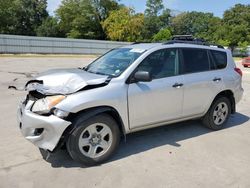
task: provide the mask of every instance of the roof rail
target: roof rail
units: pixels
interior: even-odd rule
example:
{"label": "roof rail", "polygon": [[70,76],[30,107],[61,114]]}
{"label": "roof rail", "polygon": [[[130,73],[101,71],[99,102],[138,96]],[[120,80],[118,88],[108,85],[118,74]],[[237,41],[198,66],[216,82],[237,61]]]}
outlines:
{"label": "roof rail", "polygon": [[178,43],[187,44],[201,45],[208,46],[213,46],[224,49],[224,47],[220,45],[214,44],[209,43],[202,38],[195,38],[191,35],[176,35],[171,38],[173,39],[162,44],[166,45]]}

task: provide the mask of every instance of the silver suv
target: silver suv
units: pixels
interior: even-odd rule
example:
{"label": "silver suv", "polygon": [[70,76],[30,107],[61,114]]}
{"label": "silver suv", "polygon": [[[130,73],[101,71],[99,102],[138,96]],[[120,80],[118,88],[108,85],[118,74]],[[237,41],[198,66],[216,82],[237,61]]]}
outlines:
{"label": "silver suv", "polygon": [[78,69],[52,70],[41,74],[26,84],[27,98],[19,105],[18,112],[19,125],[23,136],[37,146],[45,151],[52,152],[64,145],[73,159],[87,165],[94,165],[106,161],[116,150],[122,137],[129,133],[172,123],[193,119],[201,119],[206,126],[214,130],[219,130],[225,125],[230,115],[235,112],[235,104],[240,101],[243,93],[242,83],[242,71],[236,67],[230,51],[217,46],[206,45],[203,41],[179,38],[165,43],[134,44],[109,51],[86,67]]}

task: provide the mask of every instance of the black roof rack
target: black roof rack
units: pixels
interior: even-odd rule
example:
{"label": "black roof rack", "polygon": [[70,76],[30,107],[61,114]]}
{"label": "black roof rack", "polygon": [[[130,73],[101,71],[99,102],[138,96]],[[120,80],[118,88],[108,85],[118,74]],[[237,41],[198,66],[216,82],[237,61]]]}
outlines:
{"label": "black roof rack", "polygon": [[203,45],[206,46],[213,46],[224,49],[224,47],[220,45],[208,43],[208,42],[201,38],[195,38],[191,35],[176,35],[171,38],[173,39],[162,44],[166,45],[178,43],[187,44]]}
{"label": "black roof rack", "polygon": [[172,40],[179,40],[190,41],[194,40],[193,36],[191,35],[174,35],[172,38]]}

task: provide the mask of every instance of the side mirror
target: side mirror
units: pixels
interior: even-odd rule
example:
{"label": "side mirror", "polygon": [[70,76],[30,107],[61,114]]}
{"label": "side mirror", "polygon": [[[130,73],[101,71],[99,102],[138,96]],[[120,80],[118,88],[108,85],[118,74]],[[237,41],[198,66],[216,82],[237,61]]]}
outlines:
{"label": "side mirror", "polygon": [[152,81],[152,77],[150,73],[146,71],[139,71],[135,73],[134,76],[135,81],[140,82],[148,82]]}

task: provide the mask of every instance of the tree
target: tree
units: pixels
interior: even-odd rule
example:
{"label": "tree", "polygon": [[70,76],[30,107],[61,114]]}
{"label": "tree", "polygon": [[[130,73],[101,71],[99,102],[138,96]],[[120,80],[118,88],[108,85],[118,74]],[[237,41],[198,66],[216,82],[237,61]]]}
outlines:
{"label": "tree", "polygon": [[209,31],[209,25],[211,21],[214,17],[213,18],[213,14],[193,11],[194,12],[186,12],[179,15],[178,15],[172,19],[172,23],[171,24],[176,35],[193,35],[197,37],[205,37],[207,34],[208,29]]}
{"label": "tree", "polygon": [[153,40],[152,41],[156,42],[160,42],[170,40],[172,35],[170,29],[166,28],[161,30],[158,32],[158,33],[153,36]]}
{"label": "tree", "polygon": [[1,19],[0,26],[0,32],[3,33],[10,34],[31,35],[36,35],[35,31],[37,27],[41,25],[44,19],[48,18],[48,13],[46,9],[47,7],[47,1],[45,0],[10,0],[6,1],[4,0],[0,0],[0,15]]}
{"label": "tree", "polygon": [[0,26],[0,33],[3,34],[8,34],[13,32],[14,31],[13,24],[14,26],[13,12],[14,14],[13,8],[14,0],[10,0],[8,1],[4,0],[0,0],[0,19],[1,17]]}
{"label": "tree", "polygon": [[225,11],[223,17],[224,24],[225,23],[229,25],[245,25],[249,26],[250,24],[250,5],[248,5],[236,4],[235,6],[230,9]]}
{"label": "tree", "polygon": [[222,40],[223,37],[224,39],[225,33],[225,28],[222,27],[222,19],[217,17],[212,17],[211,19],[210,17],[208,24],[208,28],[207,32],[205,32],[200,36],[203,38],[208,41],[212,42],[213,43],[217,43],[223,46],[228,46],[227,40]]}
{"label": "tree", "polygon": [[111,12],[109,16],[102,24],[103,27],[106,32],[109,39],[117,41],[129,41],[129,42],[141,40],[141,34],[143,26],[144,21],[144,17],[143,14],[135,14],[134,10],[130,8],[121,8],[121,9],[114,11]]}
{"label": "tree", "polygon": [[228,10],[226,10],[223,16],[223,25],[226,35],[225,33],[224,39],[230,41],[229,45],[232,50],[239,44],[243,44],[245,42],[250,42],[250,37],[249,39],[250,33],[250,5],[246,5],[236,4],[235,6]]}
{"label": "tree", "polygon": [[62,4],[56,12],[56,14],[59,20],[60,31],[66,36],[72,38],[78,38],[101,39],[105,39],[105,34],[100,23],[105,20],[111,11],[120,8],[117,2],[113,0],[62,0]]}
{"label": "tree", "polygon": [[58,23],[56,18],[52,17],[49,17],[43,21],[42,25],[37,28],[36,31],[37,36],[48,37],[58,37],[60,36],[59,27]]}
{"label": "tree", "polygon": [[92,0],[91,3],[95,10],[95,12],[98,16],[99,21],[104,21],[109,15],[110,11],[117,10],[123,6],[121,5],[119,5],[116,1],[112,0]]}
{"label": "tree", "polygon": [[158,16],[160,13],[164,8],[163,1],[161,0],[147,0],[146,4],[145,15],[147,17]]}
{"label": "tree", "polygon": [[171,17],[169,9],[164,9],[163,1],[161,0],[147,0],[146,7],[146,9],[144,13],[145,17],[144,22],[144,26],[143,35],[146,40],[150,41],[154,35],[160,31],[161,29],[166,28],[169,24],[170,17]]}
{"label": "tree", "polygon": [[239,42],[238,45],[239,49],[240,47],[240,51],[241,55],[246,55],[248,50],[248,45],[250,44],[246,41],[244,42]]}
{"label": "tree", "polygon": [[217,41],[217,45],[218,44],[224,47],[229,47],[230,43],[230,42],[231,41],[220,39]]}
{"label": "tree", "polygon": [[35,33],[36,28],[42,24],[43,20],[47,18],[48,17],[48,13],[46,9],[47,7],[47,0],[16,0],[15,3],[15,8],[16,8],[14,16],[15,18],[15,34],[26,35],[36,35],[36,31]]}

